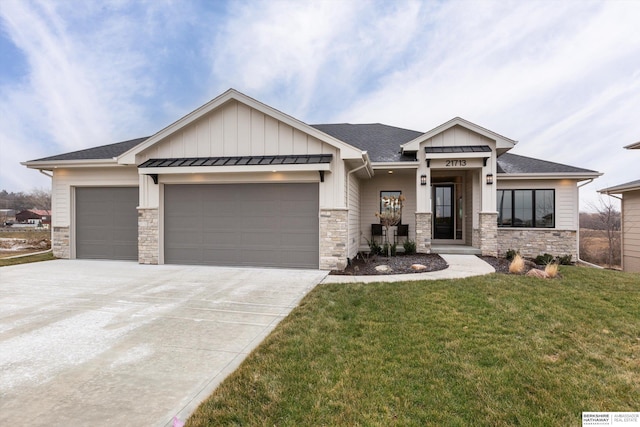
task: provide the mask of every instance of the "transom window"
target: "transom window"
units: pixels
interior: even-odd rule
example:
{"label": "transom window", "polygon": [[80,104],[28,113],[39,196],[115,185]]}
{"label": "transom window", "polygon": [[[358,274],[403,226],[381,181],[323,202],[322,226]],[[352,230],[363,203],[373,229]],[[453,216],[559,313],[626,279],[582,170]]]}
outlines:
{"label": "transom window", "polygon": [[498,226],[503,227],[555,228],[555,190],[549,189],[541,189],[539,190],[497,190]]}

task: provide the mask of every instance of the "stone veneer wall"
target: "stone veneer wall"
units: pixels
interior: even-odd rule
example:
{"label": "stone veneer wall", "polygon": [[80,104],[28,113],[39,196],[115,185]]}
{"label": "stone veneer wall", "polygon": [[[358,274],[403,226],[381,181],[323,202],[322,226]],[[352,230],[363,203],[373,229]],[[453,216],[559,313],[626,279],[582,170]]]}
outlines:
{"label": "stone veneer wall", "polygon": [[159,260],[159,212],[158,208],[138,208],[138,255],[140,264],[158,264]]}
{"label": "stone veneer wall", "polygon": [[499,256],[504,255],[508,249],[518,250],[522,256],[530,258],[546,253],[556,256],[571,255],[574,262],[577,258],[577,234],[575,230],[535,229],[505,228],[498,228],[498,234]]}
{"label": "stone veneer wall", "polygon": [[342,270],[347,267],[348,217],[348,209],[320,209],[320,270]]}
{"label": "stone veneer wall", "polygon": [[52,243],[53,255],[58,258],[65,259],[70,259],[70,234],[69,227],[53,227],[52,239]]}
{"label": "stone veneer wall", "polygon": [[431,253],[432,229],[432,214],[429,212],[425,213],[415,213],[416,232],[416,251],[419,253]]}
{"label": "stone veneer wall", "polygon": [[498,216],[497,212],[479,212],[479,219],[480,226],[479,233],[479,246],[484,256],[498,256],[498,233],[497,220]]}

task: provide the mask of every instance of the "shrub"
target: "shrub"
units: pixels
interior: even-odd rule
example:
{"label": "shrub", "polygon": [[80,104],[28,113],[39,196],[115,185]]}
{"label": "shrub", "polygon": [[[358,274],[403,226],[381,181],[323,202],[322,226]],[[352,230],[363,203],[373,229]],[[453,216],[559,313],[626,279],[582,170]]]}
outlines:
{"label": "shrub", "polygon": [[415,241],[406,239],[403,244],[404,249],[404,253],[407,255],[411,255],[416,253],[416,245]]}
{"label": "shrub", "polygon": [[519,254],[516,254],[511,262],[509,266],[509,272],[515,274],[521,274],[524,270],[525,265],[524,260]]}
{"label": "shrub", "polygon": [[538,255],[535,259],[535,263],[538,265],[545,265],[549,264],[554,261],[554,259],[553,255],[546,253],[542,255]]}
{"label": "shrub", "polygon": [[512,249],[508,249],[505,255],[506,260],[512,261],[513,260],[515,256],[519,254],[519,251],[514,250]]}
{"label": "shrub", "polygon": [[364,239],[366,240],[370,250],[369,253],[371,255],[381,255],[383,252],[383,248],[374,240],[369,241],[368,239]]}
{"label": "shrub", "polygon": [[569,255],[559,256],[558,259],[558,263],[561,265],[571,265],[572,263],[572,255],[568,254]]}
{"label": "shrub", "polygon": [[397,244],[393,243],[393,244],[386,242],[385,242],[381,249],[381,250],[380,254],[384,256],[395,256],[397,251]]}
{"label": "shrub", "polygon": [[546,265],[544,270],[548,278],[554,278],[557,276],[558,270],[558,264],[554,262],[553,262]]}

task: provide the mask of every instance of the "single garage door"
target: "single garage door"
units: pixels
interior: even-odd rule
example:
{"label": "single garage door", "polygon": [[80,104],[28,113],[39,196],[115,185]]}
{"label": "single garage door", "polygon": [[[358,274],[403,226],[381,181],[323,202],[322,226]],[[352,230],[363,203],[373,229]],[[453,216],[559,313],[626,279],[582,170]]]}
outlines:
{"label": "single garage door", "polygon": [[164,185],[164,250],[165,264],[188,264],[309,268],[318,268],[319,258],[319,194],[318,184],[267,183],[259,184],[173,185]]}
{"label": "single garage door", "polygon": [[87,259],[138,260],[138,217],[137,213],[138,197],[138,188],[122,187],[77,187],[75,191],[76,217],[76,258]]}

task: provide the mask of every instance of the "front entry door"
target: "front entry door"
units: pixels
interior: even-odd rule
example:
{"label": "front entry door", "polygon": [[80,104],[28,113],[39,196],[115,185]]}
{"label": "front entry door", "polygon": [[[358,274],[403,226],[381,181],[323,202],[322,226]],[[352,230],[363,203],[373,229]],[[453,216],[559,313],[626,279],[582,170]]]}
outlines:
{"label": "front entry door", "polygon": [[433,211],[434,221],[434,239],[454,239],[454,215],[455,211],[454,206],[454,185],[434,185],[434,195],[433,199],[434,203]]}

